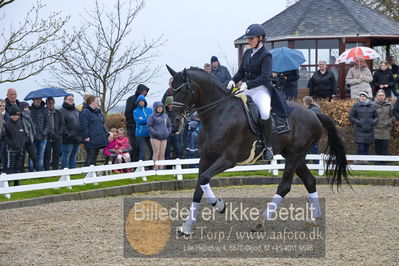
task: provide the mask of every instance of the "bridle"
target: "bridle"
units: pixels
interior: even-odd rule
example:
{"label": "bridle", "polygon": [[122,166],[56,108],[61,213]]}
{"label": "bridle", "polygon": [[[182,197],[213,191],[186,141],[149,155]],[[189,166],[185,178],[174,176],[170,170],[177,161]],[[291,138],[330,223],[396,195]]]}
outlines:
{"label": "bridle", "polygon": [[[187,104],[180,102],[173,102],[173,107],[176,108],[184,108],[185,111],[189,111],[187,115],[191,114],[195,112],[200,113],[198,114],[203,113],[202,114],[210,110],[218,104],[226,99],[231,97],[235,95],[236,94],[232,94],[230,95],[222,98],[216,101],[201,107],[196,108],[195,104],[188,106]],[[192,96],[195,96],[195,90],[192,88],[190,80],[188,74],[186,80],[186,82],[180,85],[179,87],[175,89],[171,87],[174,94],[181,90],[182,88],[187,87]]]}

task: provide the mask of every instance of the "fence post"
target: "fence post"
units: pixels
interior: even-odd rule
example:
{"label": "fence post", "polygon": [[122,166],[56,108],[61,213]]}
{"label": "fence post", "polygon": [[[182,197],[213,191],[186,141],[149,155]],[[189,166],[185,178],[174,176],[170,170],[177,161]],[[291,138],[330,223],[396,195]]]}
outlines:
{"label": "fence post", "polygon": [[[97,176],[97,174],[95,170],[95,166],[94,165],[90,165],[89,168],[91,171],[86,174],[85,178],[96,178]],[[98,183],[93,183],[94,185],[98,185]]]}
{"label": "fence post", "polygon": [[324,174],[324,155],[322,152],[320,155],[319,165],[319,169],[318,172],[319,176],[325,175]]}
{"label": "fence post", "polygon": [[[145,172],[145,170],[144,166],[138,166],[135,171],[136,172]],[[142,181],[145,181],[143,182],[147,181],[147,177],[146,176],[142,176]],[[139,163],[144,162],[141,160],[139,160]],[[134,179],[136,178],[131,178]]]}
{"label": "fence post", "polygon": [[[9,186],[9,182],[7,181],[1,181],[0,184],[0,188],[8,188]],[[12,196],[8,193],[9,194],[4,194],[7,199],[10,199],[11,197]],[[0,175],[3,176],[1,177],[5,177],[7,175],[4,173]]]}
{"label": "fence post", "polygon": [[[68,174],[64,175],[62,175],[59,180],[60,181],[70,181],[71,179],[70,180],[70,175]],[[72,189],[72,187],[70,186],[66,187],[69,189]],[[68,168],[64,168],[64,170],[68,170]],[[55,189],[59,189],[59,187],[57,188],[53,188]]]}
{"label": "fence post", "polygon": [[274,176],[278,176],[277,161],[276,159],[272,159],[271,161],[271,165],[274,166],[272,170],[272,172]]}
{"label": "fence post", "polygon": [[[175,169],[176,171],[180,171],[182,170],[181,161],[180,163],[180,158],[177,158],[176,161],[176,165]],[[177,180],[183,180],[183,176],[184,175],[180,174],[175,175],[177,176]]]}

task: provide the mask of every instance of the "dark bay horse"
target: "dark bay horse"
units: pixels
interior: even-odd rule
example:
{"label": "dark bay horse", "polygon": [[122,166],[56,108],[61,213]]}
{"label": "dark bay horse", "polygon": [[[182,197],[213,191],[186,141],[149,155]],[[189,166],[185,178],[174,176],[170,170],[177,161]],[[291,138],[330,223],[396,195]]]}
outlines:
{"label": "dark bay horse", "polygon": [[[233,96],[210,74],[198,68],[191,68],[177,73],[167,65],[169,71],[173,78],[172,87],[174,91],[174,101],[173,116],[176,122],[181,121],[182,112],[197,111],[202,124],[202,129],[199,139],[200,158],[198,179],[191,208],[198,207],[204,192],[204,186],[208,184],[212,177],[247,160],[251,152],[254,143],[258,138],[251,130],[248,125],[247,118],[239,98]],[[274,149],[275,154],[280,153],[286,160],[284,172],[276,193],[282,199],[290,190],[294,174],[296,173],[303,183],[309,193],[316,193],[316,180],[306,165],[305,158],[312,146],[319,141],[323,133],[323,127],[326,131],[328,136],[328,149],[327,172],[331,185],[340,185],[343,178],[348,182],[346,169],[347,165],[345,146],[339,136],[334,121],[325,114],[317,114],[298,104],[291,102],[287,104],[294,109],[289,116],[289,122],[292,129],[290,133],[279,135]],[[180,229],[181,233],[190,234],[195,220],[191,216],[192,221],[187,221]],[[211,204],[220,212],[224,212],[224,201]]]}

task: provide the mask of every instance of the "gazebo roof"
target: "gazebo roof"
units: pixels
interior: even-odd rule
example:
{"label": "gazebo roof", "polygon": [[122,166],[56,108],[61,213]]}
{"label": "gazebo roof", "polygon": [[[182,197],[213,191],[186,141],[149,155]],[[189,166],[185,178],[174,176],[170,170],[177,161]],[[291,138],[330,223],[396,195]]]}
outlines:
{"label": "gazebo roof", "polygon": [[[319,38],[355,36],[382,36],[393,35],[399,38],[399,23],[394,20],[375,11],[353,0],[301,0],[296,3],[262,24],[265,28],[267,41],[308,38]],[[247,41],[241,37],[235,41],[236,45]]]}

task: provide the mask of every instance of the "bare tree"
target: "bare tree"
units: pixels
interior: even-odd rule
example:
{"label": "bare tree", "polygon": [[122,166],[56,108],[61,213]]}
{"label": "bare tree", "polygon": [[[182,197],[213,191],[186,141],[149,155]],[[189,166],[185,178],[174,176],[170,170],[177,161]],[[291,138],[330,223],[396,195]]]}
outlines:
{"label": "bare tree", "polygon": [[144,39],[134,40],[132,36],[132,23],[144,6],[144,1],[129,1],[128,6],[123,6],[118,0],[111,12],[104,12],[104,8],[97,3],[94,12],[88,12],[88,20],[85,21],[86,25],[75,40],[70,51],[62,56],[60,63],[52,67],[52,73],[54,81],[57,87],[67,89],[82,95],[84,93],[91,93],[99,98],[102,111],[107,113],[129,94],[136,85],[150,81],[159,71],[159,67],[151,68],[151,61],[156,55],[156,48],[162,45],[162,36],[157,39],[149,41]]}
{"label": "bare tree", "polygon": [[15,1],[13,0],[0,0],[0,8],[1,8],[6,5],[11,3]]}
{"label": "bare tree", "polygon": [[355,0],[366,6],[377,11],[382,14],[391,18],[397,21],[399,21],[399,16],[398,1],[396,0]]}
{"label": "bare tree", "polygon": [[[44,6],[41,2],[37,2],[26,15],[24,21],[18,24],[18,26],[10,25],[10,29],[6,32],[4,28],[0,33],[0,83],[20,81],[40,73],[50,65],[55,63],[57,60],[69,47],[68,43],[62,40],[67,34],[62,30],[70,17],[61,18],[59,13],[53,13],[48,17],[43,19],[40,12]],[[0,8],[12,2],[13,1],[0,1]]]}

